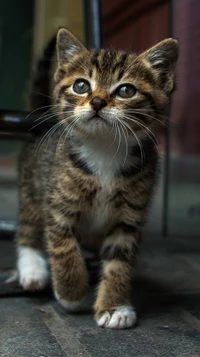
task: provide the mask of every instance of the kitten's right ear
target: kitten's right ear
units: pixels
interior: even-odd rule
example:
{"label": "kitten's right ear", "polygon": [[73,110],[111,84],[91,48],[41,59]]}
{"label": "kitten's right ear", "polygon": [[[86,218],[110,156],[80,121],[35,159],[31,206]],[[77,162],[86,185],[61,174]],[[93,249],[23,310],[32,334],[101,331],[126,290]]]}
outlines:
{"label": "kitten's right ear", "polygon": [[61,28],[58,30],[57,37],[57,53],[58,61],[60,65],[65,64],[65,63],[70,61],[73,57],[81,52],[87,50],[84,46],[70,31],[65,28]]}

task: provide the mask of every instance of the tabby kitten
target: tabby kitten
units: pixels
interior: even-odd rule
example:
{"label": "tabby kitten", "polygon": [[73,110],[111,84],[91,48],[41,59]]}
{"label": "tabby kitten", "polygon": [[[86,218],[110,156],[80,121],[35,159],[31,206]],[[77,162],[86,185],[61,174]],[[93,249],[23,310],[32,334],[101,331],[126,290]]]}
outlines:
{"label": "tabby kitten", "polygon": [[[156,135],[161,125],[161,119],[169,103],[169,99],[174,87],[174,74],[178,53],[178,42],[173,39],[166,39],[140,55],[123,51],[105,50],[87,50],[72,33],[62,27],[57,33],[57,53],[58,63],[54,78],[54,88],[51,95],[57,120],[56,126],[44,137],[37,138],[27,145],[20,158],[20,211],[17,235],[18,270],[20,283],[25,290],[43,289],[48,280],[48,272],[47,263],[43,254],[43,242],[47,247],[54,293],[59,303],[70,312],[77,309],[81,304],[88,291],[88,273],[83,255],[83,248],[98,253],[102,261],[102,275],[94,308],[96,321],[98,326],[110,328],[129,328],[136,323],[136,313],[130,302],[131,287],[141,236],[141,232],[155,180],[157,169]],[[34,110],[37,101],[33,94]],[[40,72],[42,80],[46,77]]]}

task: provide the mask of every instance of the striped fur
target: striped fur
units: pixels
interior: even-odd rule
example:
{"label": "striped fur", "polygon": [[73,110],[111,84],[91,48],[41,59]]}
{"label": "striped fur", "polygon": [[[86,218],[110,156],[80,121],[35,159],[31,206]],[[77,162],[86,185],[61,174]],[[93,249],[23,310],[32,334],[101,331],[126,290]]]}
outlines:
{"label": "striped fur", "polygon": [[[27,289],[39,288],[44,285],[44,274],[46,279],[46,265],[40,277],[36,277],[33,268],[26,277],[26,285],[23,284],[26,267],[19,257],[28,249],[36,265],[40,261],[44,242],[47,248],[51,270],[52,282],[56,298],[67,309],[75,309],[87,293],[88,285],[88,274],[81,249],[87,249],[96,252],[102,260],[102,277],[99,285],[95,307],[95,317],[99,326],[114,328],[124,328],[132,326],[135,322],[135,313],[130,303],[131,284],[141,239],[141,229],[144,224],[156,177],[158,156],[155,141],[174,86],[174,72],[178,54],[177,40],[167,39],[143,53],[138,55],[123,51],[103,50],[87,50],[67,29],[60,29],[57,36],[57,48],[58,64],[54,78],[53,103],[55,109],[54,114],[57,118],[57,126],[47,136],[34,139],[23,151],[20,161],[20,211],[17,238],[19,275],[22,285]],[[88,91],[79,95],[75,90],[74,84],[78,79],[87,80]],[[119,94],[119,86],[131,85],[131,98],[122,98]]]}

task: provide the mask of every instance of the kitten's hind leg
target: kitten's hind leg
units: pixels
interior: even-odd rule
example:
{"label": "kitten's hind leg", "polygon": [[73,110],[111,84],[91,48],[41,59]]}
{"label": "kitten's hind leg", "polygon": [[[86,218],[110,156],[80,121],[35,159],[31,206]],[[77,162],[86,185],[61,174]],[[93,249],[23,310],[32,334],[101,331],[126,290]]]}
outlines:
{"label": "kitten's hind leg", "polygon": [[48,281],[48,272],[47,263],[42,251],[43,247],[43,234],[41,218],[39,207],[35,203],[31,202],[31,197],[24,199],[21,209],[19,220],[19,224],[17,230],[16,238],[17,248],[17,266],[20,284],[23,288],[25,290],[33,291],[42,289],[47,285]]}

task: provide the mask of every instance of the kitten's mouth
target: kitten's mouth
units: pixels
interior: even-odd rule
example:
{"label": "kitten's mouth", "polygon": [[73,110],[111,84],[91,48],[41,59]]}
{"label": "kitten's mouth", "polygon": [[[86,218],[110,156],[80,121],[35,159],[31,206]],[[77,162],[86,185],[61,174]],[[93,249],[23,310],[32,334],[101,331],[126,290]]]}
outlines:
{"label": "kitten's mouth", "polygon": [[107,125],[108,123],[108,121],[104,118],[97,114],[94,115],[87,120],[90,121],[95,121],[95,122],[99,121],[100,122],[101,121],[106,123]]}

